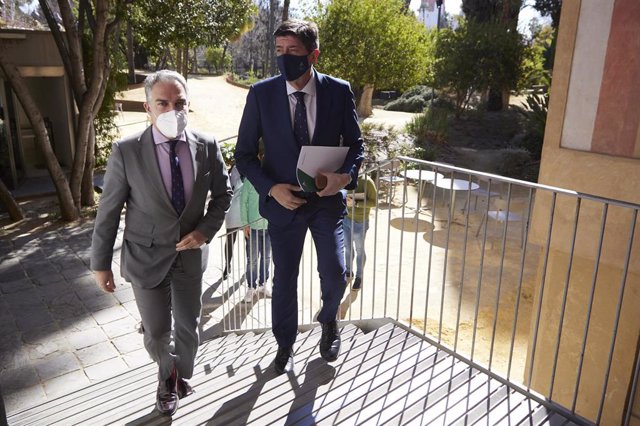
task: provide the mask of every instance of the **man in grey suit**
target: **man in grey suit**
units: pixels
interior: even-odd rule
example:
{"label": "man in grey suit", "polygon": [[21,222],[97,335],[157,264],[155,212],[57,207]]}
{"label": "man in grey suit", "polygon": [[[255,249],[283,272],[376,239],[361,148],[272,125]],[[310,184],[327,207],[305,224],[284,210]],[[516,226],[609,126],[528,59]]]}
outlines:
{"label": "man in grey suit", "polygon": [[[105,175],[104,188],[97,214],[92,242],[91,265],[97,283],[105,292],[114,292],[115,286],[111,265],[114,245],[123,208],[126,203],[125,222],[120,267],[122,277],[131,283],[144,328],[144,344],[150,356],[159,366],[159,379],[156,407],[162,414],[173,415],[177,409],[179,400],[193,392],[187,381],[192,376],[195,357],[199,343],[198,326],[201,309],[202,275],[207,265],[208,243],[220,228],[230,204],[232,191],[218,144],[214,139],[186,128],[188,109],[188,92],[186,82],[181,75],[172,71],[162,70],[147,77],[145,81],[146,109],[153,124],[141,133],[124,139],[114,144]],[[171,344],[172,313],[174,322],[174,350]]]}

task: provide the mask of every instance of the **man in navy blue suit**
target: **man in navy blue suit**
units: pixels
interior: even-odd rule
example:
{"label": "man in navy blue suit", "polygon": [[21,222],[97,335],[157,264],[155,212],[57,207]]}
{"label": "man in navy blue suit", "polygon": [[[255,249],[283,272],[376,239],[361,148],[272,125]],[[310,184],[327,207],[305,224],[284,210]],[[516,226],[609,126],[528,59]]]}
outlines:
{"label": "man in navy blue suit", "polygon": [[[363,146],[353,98],[349,83],[314,71],[319,55],[318,29],[315,23],[289,19],[274,32],[277,60],[281,75],[257,83],[250,88],[240,126],[235,156],[238,169],[254,186],[260,195],[260,214],[269,221],[268,229],[272,244],[274,267],[272,311],[273,332],[279,345],[274,364],[276,371],[282,373],[293,370],[293,349],[298,327],[297,286],[299,268],[306,232],[310,230],[316,247],[322,296],[322,308],[317,316],[322,328],[320,355],[329,362],[336,360],[340,349],[340,336],[336,321],[336,314],[346,286],[342,219],[346,211],[344,189],[352,189],[356,186],[358,172],[363,156]],[[301,147],[307,144],[321,146],[346,146],[350,148],[342,167],[335,173],[322,173],[327,185],[319,192],[303,192],[297,183],[296,166]],[[264,158],[261,164],[257,156],[260,138],[264,144]]]}

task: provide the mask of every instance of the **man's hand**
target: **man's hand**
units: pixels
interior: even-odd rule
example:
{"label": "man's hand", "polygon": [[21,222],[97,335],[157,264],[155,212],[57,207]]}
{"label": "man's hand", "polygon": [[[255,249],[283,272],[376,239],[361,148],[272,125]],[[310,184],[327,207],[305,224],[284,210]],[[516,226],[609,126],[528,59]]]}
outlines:
{"label": "man's hand", "polygon": [[351,182],[351,176],[348,174],[341,174],[335,173],[319,172],[327,178],[327,184],[325,188],[317,193],[319,197],[331,196],[337,193]]}
{"label": "man's hand", "polygon": [[250,230],[250,226],[245,226],[244,229],[244,234],[246,238],[250,238],[250,234],[251,234]]}
{"label": "man's hand", "polygon": [[104,270],[100,271],[94,271],[94,277],[97,284],[102,290],[109,293],[113,293],[116,287],[114,281],[112,270]]}
{"label": "man's hand", "polygon": [[303,190],[298,186],[283,183],[274,185],[271,189],[271,196],[281,205],[287,209],[294,210],[306,203],[306,200],[295,196],[292,192],[297,192]]}
{"label": "man's hand", "polygon": [[181,240],[176,246],[176,250],[180,251],[199,248],[205,243],[207,239],[203,234],[196,230],[195,230],[184,236]]}

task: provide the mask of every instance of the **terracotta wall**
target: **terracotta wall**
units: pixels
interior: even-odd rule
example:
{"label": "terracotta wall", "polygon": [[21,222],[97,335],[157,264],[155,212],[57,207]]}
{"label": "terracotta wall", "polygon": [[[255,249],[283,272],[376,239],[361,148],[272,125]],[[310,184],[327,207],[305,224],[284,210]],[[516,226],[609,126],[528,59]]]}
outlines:
{"label": "terracotta wall", "polygon": [[[551,221],[550,213],[553,199],[549,192],[537,191],[528,240],[543,248],[551,234],[549,250],[541,249],[534,306],[542,305],[537,341],[530,343],[529,354],[533,388],[548,396],[551,387],[553,368],[556,364],[552,398],[571,409],[573,403],[586,323],[590,318],[576,408],[578,413],[593,420],[597,414],[604,385],[605,375],[609,374],[602,424],[621,425],[629,392],[631,376],[636,358],[640,328],[640,223],[632,209],[610,205],[605,210],[604,203],[585,200],[579,205],[578,224],[574,229],[577,205],[575,196],[562,195],[555,198],[555,212]],[[564,0],[563,5],[539,179],[539,183],[640,205],[640,27],[640,3],[636,0]],[[617,309],[622,294],[622,307],[611,370],[607,368]],[[560,327],[562,302],[565,291],[568,297],[561,329],[560,350],[555,355]],[[586,316],[593,291],[593,305],[590,317]],[[544,281],[544,293],[539,291]],[[603,222],[602,245],[600,236]],[[595,261],[600,252],[600,263]],[[572,245],[574,231],[577,237]]]}

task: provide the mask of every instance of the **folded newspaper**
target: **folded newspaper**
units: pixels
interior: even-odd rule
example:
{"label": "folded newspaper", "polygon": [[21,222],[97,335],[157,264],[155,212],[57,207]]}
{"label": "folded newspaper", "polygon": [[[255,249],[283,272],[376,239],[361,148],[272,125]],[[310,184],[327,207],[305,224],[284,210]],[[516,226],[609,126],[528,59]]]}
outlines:
{"label": "folded newspaper", "polygon": [[300,153],[297,165],[297,177],[300,187],[306,192],[317,192],[324,188],[320,178],[319,172],[337,172],[342,166],[345,160],[349,147],[315,146],[303,146]]}

